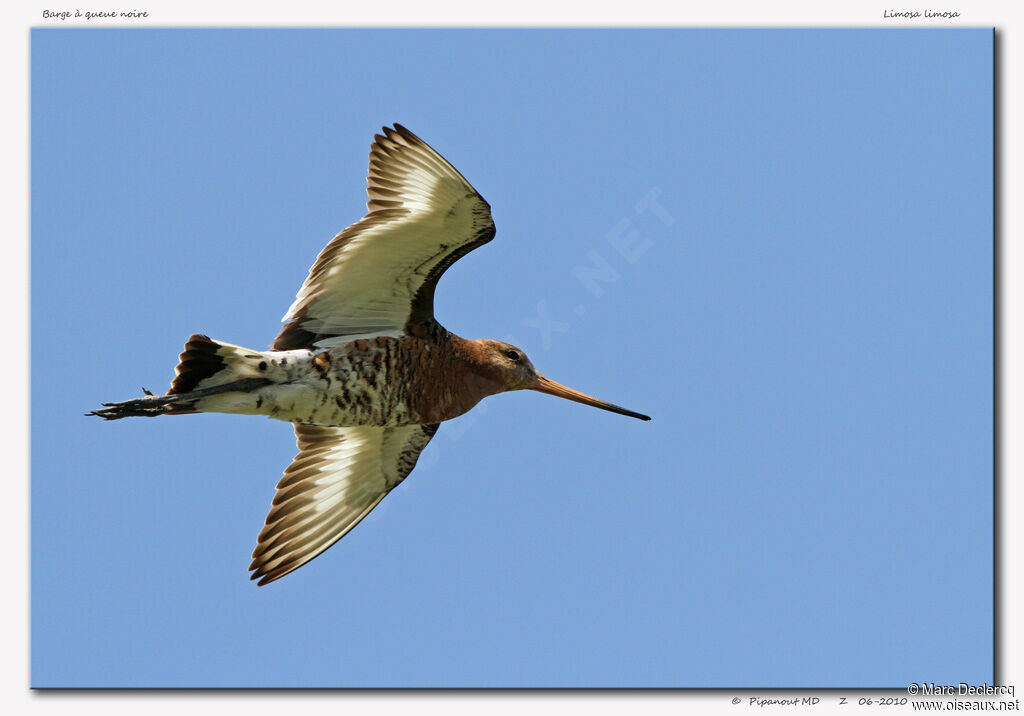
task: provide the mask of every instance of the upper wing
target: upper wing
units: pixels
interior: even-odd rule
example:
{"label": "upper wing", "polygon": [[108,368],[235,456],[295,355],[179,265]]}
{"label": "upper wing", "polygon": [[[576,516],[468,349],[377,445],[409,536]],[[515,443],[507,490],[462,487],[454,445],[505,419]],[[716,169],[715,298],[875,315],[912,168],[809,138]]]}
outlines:
{"label": "upper wing", "polygon": [[437,424],[396,427],[330,427],[295,424],[299,453],[285,472],[280,482],[264,527],[260,532],[250,568],[252,579],[259,579],[259,586],[273,581],[298,568],[324,551],[347,533],[411,472],[421,452],[438,428]]}
{"label": "upper wing", "polygon": [[450,265],[473,249],[493,239],[495,231],[488,204],[443,157],[397,122],[394,129],[385,127],[371,147],[368,182],[368,215],[336,236],[320,253],[284,320],[288,322],[272,346],[278,350],[333,346],[357,336],[376,335],[402,336],[409,321],[428,321],[433,318],[433,295],[437,280]]}

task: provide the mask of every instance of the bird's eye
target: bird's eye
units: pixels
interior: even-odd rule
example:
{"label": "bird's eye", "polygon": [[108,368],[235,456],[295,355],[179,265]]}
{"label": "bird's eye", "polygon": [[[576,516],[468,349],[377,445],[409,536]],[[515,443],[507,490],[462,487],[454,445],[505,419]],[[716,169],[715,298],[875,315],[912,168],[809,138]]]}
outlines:
{"label": "bird's eye", "polygon": [[505,352],[506,357],[515,362],[519,362],[521,358],[520,354],[514,350],[509,350]]}

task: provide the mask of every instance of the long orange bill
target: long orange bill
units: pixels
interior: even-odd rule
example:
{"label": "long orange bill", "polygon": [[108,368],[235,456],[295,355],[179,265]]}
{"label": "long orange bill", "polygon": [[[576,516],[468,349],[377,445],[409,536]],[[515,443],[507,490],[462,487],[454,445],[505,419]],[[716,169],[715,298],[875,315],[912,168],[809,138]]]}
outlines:
{"label": "long orange bill", "polygon": [[549,394],[616,413],[647,421],[651,420],[650,417],[595,398],[562,385],[539,374],[534,384],[530,389]]}

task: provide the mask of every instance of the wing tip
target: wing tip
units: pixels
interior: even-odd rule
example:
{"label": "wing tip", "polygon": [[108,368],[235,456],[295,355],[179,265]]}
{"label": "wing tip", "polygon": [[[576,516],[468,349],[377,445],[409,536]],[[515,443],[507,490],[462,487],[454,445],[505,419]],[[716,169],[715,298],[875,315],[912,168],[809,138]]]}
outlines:
{"label": "wing tip", "polygon": [[412,146],[426,144],[418,136],[399,122],[393,122],[393,126],[384,125],[381,129],[382,134],[378,133],[374,135],[374,142],[372,147],[387,148],[385,143],[400,144],[404,143]]}
{"label": "wing tip", "polygon": [[283,569],[279,566],[273,568],[267,569],[268,562],[261,562],[257,559],[254,559],[248,569],[251,573],[249,576],[250,581],[257,581],[256,586],[262,587],[285,576],[302,565],[298,565]]}
{"label": "wing tip", "polygon": [[396,133],[411,143],[415,144],[422,143],[421,139],[403,125],[395,121],[393,124]]}
{"label": "wing tip", "polygon": [[250,581],[256,581],[256,586],[261,587],[275,581],[282,575],[273,576],[257,571],[250,575]]}

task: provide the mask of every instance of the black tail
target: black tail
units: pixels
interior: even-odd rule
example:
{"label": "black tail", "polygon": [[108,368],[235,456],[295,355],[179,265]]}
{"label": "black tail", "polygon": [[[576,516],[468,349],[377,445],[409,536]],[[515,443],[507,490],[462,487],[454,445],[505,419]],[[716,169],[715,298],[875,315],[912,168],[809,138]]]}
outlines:
{"label": "black tail", "polygon": [[168,395],[190,392],[196,388],[200,382],[215,375],[227,367],[226,360],[217,352],[221,344],[204,335],[194,334],[189,338],[184,351],[179,356],[179,363],[176,369],[176,375],[169,390]]}
{"label": "black tail", "polygon": [[115,403],[104,403],[105,407],[88,414],[110,419],[138,416],[154,417],[158,415],[191,413],[197,412],[196,403],[199,399],[222,393],[238,391],[245,392],[272,382],[264,376],[268,365],[268,356],[245,348],[213,340],[206,336],[197,334],[190,337],[176,367],[176,376],[167,395],[157,396],[146,391],[146,397]]}
{"label": "black tail", "polygon": [[191,336],[185,346],[184,352],[180,354],[175,378],[167,395],[179,394],[226,384],[247,378],[265,378],[269,359],[267,355],[231,344],[211,339],[204,335],[195,334]]}

